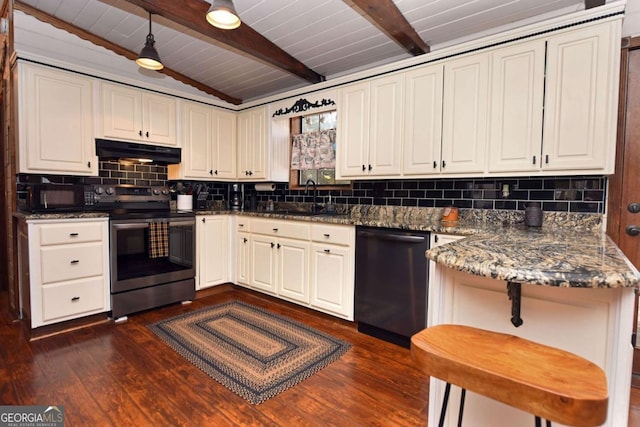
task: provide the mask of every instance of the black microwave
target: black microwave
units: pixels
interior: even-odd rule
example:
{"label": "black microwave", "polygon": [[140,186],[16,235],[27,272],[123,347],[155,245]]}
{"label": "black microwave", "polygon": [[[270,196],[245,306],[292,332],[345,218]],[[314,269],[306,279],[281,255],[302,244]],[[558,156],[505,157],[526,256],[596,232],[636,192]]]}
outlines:
{"label": "black microwave", "polygon": [[65,184],[35,183],[26,185],[26,198],[24,202],[24,210],[35,213],[52,212],[65,212],[82,211],[87,204],[86,200],[91,194],[91,187],[80,184]]}

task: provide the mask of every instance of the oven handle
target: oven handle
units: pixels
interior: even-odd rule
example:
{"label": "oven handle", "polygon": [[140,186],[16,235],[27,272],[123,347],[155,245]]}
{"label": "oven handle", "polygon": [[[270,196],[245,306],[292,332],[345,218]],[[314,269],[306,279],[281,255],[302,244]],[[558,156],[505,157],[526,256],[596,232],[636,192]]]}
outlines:
{"label": "oven handle", "polygon": [[[112,224],[112,227],[119,229],[124,229],[147,228],[149,225],[150,221],[144,221],[146,222],[126,223]],[[170,227],[183,226],[194,226],[196,221],[166,221]]]}

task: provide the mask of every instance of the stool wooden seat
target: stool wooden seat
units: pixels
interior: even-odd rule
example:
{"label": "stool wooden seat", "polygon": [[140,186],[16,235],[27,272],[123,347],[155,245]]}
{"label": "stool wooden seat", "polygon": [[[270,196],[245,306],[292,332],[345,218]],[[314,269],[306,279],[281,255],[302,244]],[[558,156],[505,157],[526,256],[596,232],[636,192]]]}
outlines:
{"label": "stool wooden seat", "polygon": [[411,337],[411,350],[413,359],[424,372],[431,376],[551,421],[573,426],[598,426],[606,422],[608,401],[606,377],[602,369],[593,363],[572,353],[514,336],[461,325],[437,325],[423,330]]}

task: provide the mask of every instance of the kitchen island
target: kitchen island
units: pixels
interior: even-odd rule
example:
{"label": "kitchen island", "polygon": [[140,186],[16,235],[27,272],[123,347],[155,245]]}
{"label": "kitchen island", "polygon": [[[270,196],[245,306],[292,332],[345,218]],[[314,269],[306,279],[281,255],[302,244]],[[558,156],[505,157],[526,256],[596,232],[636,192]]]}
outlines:
{"label": "kitchen island", "polygon": [[[575,353],[599,365],[608,376],[609,406],[606,426],[622,426],[627,424],[633,347],[631,342],[634,311],[634,290],[638,283],[638,272],[608,237],[596,230],[585,232],[568,227],[544,227],[540,229],[509,225],[495,228],[491,233],[487,228],[464,239],[428,250],[425,255],[434,262],[430,277],[429,306],[429,326],[446,323],[467,325],[518,336]],[[469,392],[465,406],[465,426],[510,425],[533,425],[532,415]],[[429,425],[437,425],[444,386],[440,380],[431,381],[429,400]],[[449,414],[456,414],[459,391],[454,387],[451,394],[455,393]],[[450,416],[446,425],[454,425],[454,416]]]}

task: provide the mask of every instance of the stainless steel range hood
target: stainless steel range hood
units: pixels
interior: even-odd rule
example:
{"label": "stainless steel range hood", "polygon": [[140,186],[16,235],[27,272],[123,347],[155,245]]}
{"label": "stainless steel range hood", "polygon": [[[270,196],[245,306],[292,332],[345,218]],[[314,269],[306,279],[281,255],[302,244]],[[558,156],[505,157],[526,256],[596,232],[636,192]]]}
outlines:
{"label": "stainless steel range hood", "polygon": [[181,162],[181,148],[176,148],[111,140],[100,139],[96,139],[96,154],[100,160],[126,160],[141,163],[152,163],[160,165],[177,164]]}

